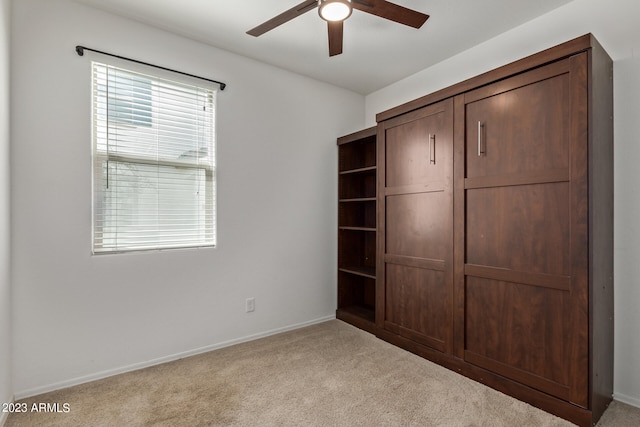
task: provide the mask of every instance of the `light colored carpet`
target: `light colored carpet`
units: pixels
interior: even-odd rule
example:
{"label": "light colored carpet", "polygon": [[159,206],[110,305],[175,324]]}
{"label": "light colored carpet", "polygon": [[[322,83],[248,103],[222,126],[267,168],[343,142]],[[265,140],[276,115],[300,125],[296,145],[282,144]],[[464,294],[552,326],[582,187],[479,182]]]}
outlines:
{"label": "light colored carpet", "polygon": [[[475,426],[508,427],[541,426],[558,427],[572,424],[468,379],[378,339],[341,321],[336,320],[188,358],[49,393],[24,400],[31,407],[33,403],[69,403],[69,413],[41,413],[11,414],[5,427],[28,426],[190,426]],[[640,426],[640,410],[616,403],[603,417],[602,426]]]}

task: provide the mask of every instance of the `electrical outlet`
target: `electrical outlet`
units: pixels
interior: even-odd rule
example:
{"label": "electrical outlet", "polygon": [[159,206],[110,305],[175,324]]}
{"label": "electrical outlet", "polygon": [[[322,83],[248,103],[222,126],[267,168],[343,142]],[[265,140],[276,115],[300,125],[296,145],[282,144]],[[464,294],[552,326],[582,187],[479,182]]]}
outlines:
{"label": "electrical outlet", "polygon": [[255,311],[255,298],[251,297],[252,298],[247,298],[245,302],[245,309],[247,313]]}

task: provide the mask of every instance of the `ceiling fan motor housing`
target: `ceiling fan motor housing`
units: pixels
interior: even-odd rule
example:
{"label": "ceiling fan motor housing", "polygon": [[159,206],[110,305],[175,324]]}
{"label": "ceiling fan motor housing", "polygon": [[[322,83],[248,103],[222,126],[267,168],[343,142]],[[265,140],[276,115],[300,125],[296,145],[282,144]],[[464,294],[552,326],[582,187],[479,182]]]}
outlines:
{"label": "ceiling fan motor housing", "polygon": [[352,7],[351,0],[318,0],[318,12],[321,18],[329,22],[336,22],[343,21],[349,17],[350,17],[353,9]]}

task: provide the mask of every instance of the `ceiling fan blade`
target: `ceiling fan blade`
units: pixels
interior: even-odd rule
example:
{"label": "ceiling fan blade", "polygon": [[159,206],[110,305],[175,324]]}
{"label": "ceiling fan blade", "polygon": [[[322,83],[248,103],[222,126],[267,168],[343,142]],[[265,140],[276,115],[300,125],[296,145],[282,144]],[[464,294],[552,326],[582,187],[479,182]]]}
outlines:
{"label": "ceiling fan blade", "polygon": [[257,37],[301,15],[319,6],[317,0],[307,0],[267,21],[248,31],[247,34]]}
{"label": "ceiling fan blade", "polygon": [[353,8],[368,13],[399,23],[410,26],[414,28],[420,28],[430,16],[420,12],[395,4],[385,0],[353,0],[352,4]]}
{"label": "ceiling fan blade", "polygon": [[341,54],[343,50],[343,26],[344,21],[336,21],[334,22],[328,21],[328,30],[329,52],[329,56],[333,56]]}

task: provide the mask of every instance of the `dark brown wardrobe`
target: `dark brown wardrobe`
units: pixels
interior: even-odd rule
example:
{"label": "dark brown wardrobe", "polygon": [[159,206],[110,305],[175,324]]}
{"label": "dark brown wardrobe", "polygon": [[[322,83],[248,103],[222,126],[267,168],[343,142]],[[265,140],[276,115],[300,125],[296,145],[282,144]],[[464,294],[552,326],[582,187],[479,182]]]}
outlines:
{"label": "dark brown wardrobe", "polygon": [[594,425],[612,398],[613,371],[613,180],[612,61],[593,37],[589,34],[377,115],[377,193],[375,333],[386,340],[582,426]]}

